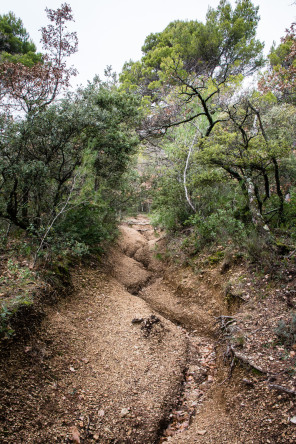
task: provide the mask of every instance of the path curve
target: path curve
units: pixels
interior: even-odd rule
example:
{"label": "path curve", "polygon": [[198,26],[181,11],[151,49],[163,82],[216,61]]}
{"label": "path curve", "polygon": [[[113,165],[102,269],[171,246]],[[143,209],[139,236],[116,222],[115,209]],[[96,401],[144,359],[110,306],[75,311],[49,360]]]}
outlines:
{"label": "path curve", "polygon": [[47,443],[51,442],[112,443],[157,443],[172,408],[176,403],[182,386],[187,360],[188,342],[185,331],[158,313],[141,298],[135,295],[153,278],[153,269],[156,265],[152,254],[149,263],[150,271],[141,263],[129,256],[145,255],[152,243],[139,231],[124,225],[118,245],[112,250],[106,259],[106,271],[100,271],[96,268],[79,268],[73,277],[74,295],[50,310],[39,334],[8,357],[1,371],[2,386],[1,437],[3,443]]}

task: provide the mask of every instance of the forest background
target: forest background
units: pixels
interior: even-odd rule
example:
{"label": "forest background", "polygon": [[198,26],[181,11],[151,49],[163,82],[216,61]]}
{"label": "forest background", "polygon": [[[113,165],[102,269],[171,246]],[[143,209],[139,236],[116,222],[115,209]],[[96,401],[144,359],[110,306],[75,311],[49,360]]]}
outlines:
{"label": "forest background", "polygon": [[[2,267],[5,271],[1,280],[3,301],[1,316],[5,320],[8,313],[21,304],[31,304],[31,293],[21,288],[49,269],[63,266],[76,258],[101,253],[116,235],[116,226],[121,216],[148,209],[155,224],[166,230],[184,253],[188,262],[206,250],[213,255],[239,257],[268,269],[274,269],[295,255],[296,177],[295,152],[295,26],[293,22],[278,46],[273,46],[266,61],[263,55],[263,44],[255,37],[259,19],[259,11],[250,0],[239,0],[234,7],[227,0],[221,0],[217,8],[209,8],[205,22],[193,20],[171,22],[163,31],[148,35],[143,46],[141,60],[126,62],[119,77],[107,67],[104,82],[97,77],[85,87],[80,87],[74,92],[69,89],[70,80],[76,73],[75,69],[67,66],[67,58],[77,51],[77,35],[67,29],[73,18],[71,8],[66,4],[55,10],[47,9],[49,25],[41,29],[43,52],[38,53],[21,20],[11,13],[0,16],[0,98],[1,102],[0,203]],[[258,78],[246,88],[246,78]],[[3,329],[5,335],[10,332],[6,325]]]}

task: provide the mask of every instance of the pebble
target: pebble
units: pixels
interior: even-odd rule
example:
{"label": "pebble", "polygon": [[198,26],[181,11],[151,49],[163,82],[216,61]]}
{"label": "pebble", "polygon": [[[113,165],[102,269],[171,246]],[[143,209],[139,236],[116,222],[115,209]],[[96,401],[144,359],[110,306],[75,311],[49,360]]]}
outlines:
{"label": "pebble", "polygon": [[205,430],[197,430],[197,434],[200,435],[204,435],[208,432]]}
{"label": "pebble", "polygon": [[123,408],[121,411],[120,415],[122,416],[120,417],[124,417],[128,415],[129,411],[129,409],[127,408]]}

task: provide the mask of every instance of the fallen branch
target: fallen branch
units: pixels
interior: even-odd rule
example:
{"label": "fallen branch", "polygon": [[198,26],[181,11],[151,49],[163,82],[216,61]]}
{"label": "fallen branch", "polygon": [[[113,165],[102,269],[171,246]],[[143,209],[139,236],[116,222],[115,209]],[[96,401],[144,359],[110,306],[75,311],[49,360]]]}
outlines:
{"label": "fallen branch", "polygon": [[250,367],[263,374],[269,373],[268,371],[254,364],[248,357],[243,354],[238,352],[231,346],[232,351],[236,359],[242,362]]}
{"label": "fallen branch", "polygon": [[231,316],[221,315],[215,318],[218,320],[221,319],[231,319],[235,320],[236,319]]}
{"label": "fallen branch", "polygon": [[287,388],[279,385],[273,384],[268,384],[269,388],[274,389],[279,391],[284,392],[291,395],[296,396],[296,391]]}
{"label": "fallen branch", "polygon": [[221,315],[221,316],[214,318],[218,321],[216,322],[220,322],[221,325],[220,326],[221,330],[225,330],[228,326],[237,321],[236,320],[236,319],[231,316],[227,316]]}
{"label": "fallen branch", "polygon": [[245,365],[247,365],[253,369],[263,374],[266,373],[264,374],[270,373],[267,371],[260,367],[255,364],[247,357],[243,354],[235,350],[232,345],[229,344],[225,353],[224,354],[224,360],[229,359],[231,360],[230,365],[230,367],[228,377],[219,384],[220,385],[231,379],[234,367],[235,367],[236,360],[243,363]]}
{"label": "fallen branch", "polygon": [[166,238],[166,235],[164,235],[162,236],[156,240],[155,239],[155,243],[160,241]]}
{"label": "fallen branch", "polygon": [[233,349],[230,344],[229,346],[228,344],[226,352],[224,354],[224,361],[225,363],[226,359],[231,358],[231,361],[229,370],[228,377],[223,380],[220,384],[221,385],[226,382],[226,381],[231,379],[233,371],[235,364],[235,356],[233,352]]}
{"label": "fallen branch", "polygon": [[226,294],[226,298],[227,297],[235,299],[239,299],[244,302],[246,302],[246,299],[242,296],[241,295],[229,292],[227,292]]}
{"label": "fallen branch", "polygon": [[289,255],[285,256],[285,258],[290,258],[296,253],[296,249],[292,251]]}

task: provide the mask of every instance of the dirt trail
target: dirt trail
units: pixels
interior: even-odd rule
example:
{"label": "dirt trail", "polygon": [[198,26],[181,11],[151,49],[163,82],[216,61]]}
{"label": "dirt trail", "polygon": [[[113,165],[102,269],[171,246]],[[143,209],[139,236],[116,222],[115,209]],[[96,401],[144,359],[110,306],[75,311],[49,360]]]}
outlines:
{"label": "dirt trail", "polygon": [[[121,235],[118,243],[104,260],[103,265],[77,269],[73,277],[74,293],[49,310],[40,330],[24,344],[19,343],[5,355],[0,368],[0,441],[4,444],[35,443],[103,443],[157,444],[168,442],[175,444],[212,443],[271,443],[294,442],[293,432],[286,436],[287,428],[279,419],[278,403],[285,401],[284,396],[270,393],[258,376],[251,376],[243,368],[235,367],[230,378],[229,365],[223,361],[223,348],[218,346],[214,318],[226,312],[223,290],[227,277],[212,269],[208,275],[198,276],[181,267],[169,268],[156,258],[162,254],[162,237],[155,234],[147,219],[139,216],[120,226]],[[277,421],[279,427],[269,433],[269,428],[272,421]],[[271,408],[265,412],[267,398]]]}
{"label": "dirt trail", "polygon": [[[122,237],[118,245],[108,256],[106,270],[80,268],[74,276],[74,294],[49,311],[40,332],[25,345],[21,344],[6,357],[1,368],[1,408],[0,412],[1,442],[6,443],[92,442],[111,443],[150,443],[157,442],[167,420],[172,407],[176,404],[184,378],[188,351],[188,340],[185,331],[156,312],[139,297],[134,295],[153,278],[153,271],[146,270],[141,263],[130,257],[140,250],[144,255],[149,242],[139,231],[122,226]],[[151,259],[151,270],[155,259]]]}

